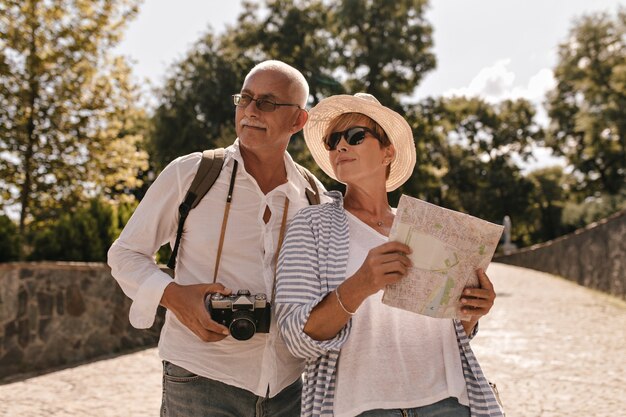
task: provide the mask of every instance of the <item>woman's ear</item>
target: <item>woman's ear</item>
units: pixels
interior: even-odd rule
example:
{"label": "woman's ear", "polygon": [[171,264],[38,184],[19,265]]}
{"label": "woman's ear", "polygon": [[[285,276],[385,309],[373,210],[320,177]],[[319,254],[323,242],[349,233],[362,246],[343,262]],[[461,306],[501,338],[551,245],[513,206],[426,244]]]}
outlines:
{"label": "woman's ear", "polygon": [[385,161],[387,161],[389,162],[385,164],[388,165],[395,159],[396,152],[395,149],[396,148],[392,145],[394,144],[391,144],[385,148]]}

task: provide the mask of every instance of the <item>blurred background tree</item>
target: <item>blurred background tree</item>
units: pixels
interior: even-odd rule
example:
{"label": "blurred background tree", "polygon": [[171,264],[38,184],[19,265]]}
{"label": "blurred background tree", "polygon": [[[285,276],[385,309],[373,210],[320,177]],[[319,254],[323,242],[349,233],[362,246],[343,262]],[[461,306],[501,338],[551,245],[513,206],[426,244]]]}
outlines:
{"label": "blurred background tree", "polygon": [[16,224],[6,215],[0,215],[0,262],[5,262],[17,260],[19,256],[19,244]]}
{"label": "blurred background tree", "polygon": [[338,64],[345,76],[344,82],[348,93],[365,92],[372,94],[387,106],[402,111],[400,99],[409,97],[426,74],[436,67],[436,59],[433,52],[432,27],[425,19],[427,0],[346,0],[335,2],[332,27],[339,54]]}
{"label": "blurred background tree", "polygon": [[529,237],[530,243],[545,241],[553,239],[572,230],[566,230],[561,221],[564,207],[566,203],[567,196],[572,185],[572,178],[564,172],[563,168],[559,166],[555,166],[536,170],[528,174],[527,178],[532,184],[532,194],[529,196],[531,217],[527,219]]}
{"label": "blurred background tree", "polygon": [[[255,62],[241,55],[209,30],[194,46],[184,58],[170,68],[169,75],[164,87],[159,91],[159,104],[152,119],[153,130],[149,143],[150,155],[155,168],[159,171],[178,156],[193,152],[227,145],[233,142],[236,135],[234,131],[234,106],[232,102],[231,95],[239,91],[245,75]],[[225,140],[219,141],[222,136]]]}
{"label": "blurred background tree", "polygon": [[583,17],[576,21],[566,41],[560,45],[558,63],[554,71],[558,86],[548,95],[547,108],[551,121],[546,142],[557,154],[565,156],[580,179],[573,190],[582,199],[595,193],[603,193],[614,196],[623,191],[626,183],[626,10],[620,10],[615,17],[605,14],[594,14]]}
{"label": "blurred background tree", "polygon": [[35,235],[33,244],[34,248],[29,259],[49,259],[71,261],[106,261],[106,254],[110,246],[120,233],[119,221],[115,207],[100,199],[94,198],[85,205],[71,212],[65,213],[49,227]]}
{"label": "blurred background tree", "polygon": [[125,24],[137,13],[138,1],[132,0],[91,1],[79,0],[50,1],[34,0],[13,1],[1,0],[0,5],[0,98],[0,182],[3,205],[20,205],[18,235],[22,241],[27,235],[43,228],[93,195],[117,196],[124,187],[136,187],[138,171],[147,168],[147,154],[140,149],[141,134],[133,125],[136,120],[145,117],[143,110],[139,108],[130,78],[129,67],[119,58],[113,58],[107,52],[119,42]]}

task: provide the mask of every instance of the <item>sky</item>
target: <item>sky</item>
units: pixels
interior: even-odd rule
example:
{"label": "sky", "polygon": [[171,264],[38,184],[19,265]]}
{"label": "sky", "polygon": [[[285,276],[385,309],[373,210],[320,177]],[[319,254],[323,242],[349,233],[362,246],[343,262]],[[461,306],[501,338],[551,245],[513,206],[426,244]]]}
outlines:
{"label": "sky", "polygon": [[[504,99],[524,97],[535,103],[538,109],[538,122],[545,124],[547,119],[541,105],[546,92],[554,86],[552,70],[556,64],[558,44],[566,41],[574,20],[584,14],[606,11],[614,15],[620,6],[626,8],[626,0],[431,0],[425,17],[434,27],[434,50],[437,60],[437,68],[426,75],[414,94],[415,100],[430,96],[468,95],[481,97],[491,102],[497,102]],[[222,33],[227,25],[234,26],[242,8],[239,0],[144,0],[137,18],[128,25],[124,39],[115,52],[129,56],[138,80],[145,80],[154,86],[162,85],[169,67],[183,56],[210,26],[215,33]],[[539,150],[539,163],[532,165],[531,169],[553,163],[546,150]]]}

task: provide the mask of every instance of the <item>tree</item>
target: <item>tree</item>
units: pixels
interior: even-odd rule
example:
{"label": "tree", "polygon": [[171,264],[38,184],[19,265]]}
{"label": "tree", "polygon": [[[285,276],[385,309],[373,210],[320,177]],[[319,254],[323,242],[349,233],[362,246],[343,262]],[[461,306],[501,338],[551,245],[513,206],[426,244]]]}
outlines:
{"label": "tree", "polygon": [[116,206],[99,198],[95,198],[85,204],[70,212],[62,214],[59,218],[52,221],[48,226],[36,232],[33,241],[34,248],[29,258],[33,260],[48,260],[81,261],[87,262],[91,261],[106,262],[107,251],[121,230]]}
{"label": "tree", "polygon": [[391,195],[391,200],[394,205],[401,192],[430,202],[441,206],[445,202],[444,197],[447,191],[443,178],[448,168],[448,162],[445,156],[447,152],[447,134],[440,124],[442,115],[435,99],[427,98],[420,103],[409,106],[404,114],[412,130],[416,148],[416,166],[410,179],[396,192]]}
{"label": "tree", "polygon": [[221,40],[209,31],[194,45],[185,58],[171,68],[169,78],[160,93],[160,103],[153,117],[153,132],[150,144],[151,157],[158,171],[176,157],[189,153],[231,144],[236,136],[234,132],[234,107],[231,96],[240,90],[245,75],[253,65],[252,61],[240,54],[238,50],[222,46]]}
{"label": "tree", "polygon": [[[535,111],[531,104],[526,100],[506,101],[496,104],[490,104],[477,98],[453,97],[424,100],[414,111],[421,116],[427,126],[415,131],[416,143],[428,150],[426,155],[418,156],[430,172],[430,192],[436,204],[464,212],[495,222],[501,222],[505,215],[509,215],[517,225],[524,224],[526,216],[531,207],[530,200],[533,184],[523,176],[521,169],[516,164],[516,158],[531,158],[532,144],[542,139],[543,131],[534,120]],[[519,243],[530,241],[530,236],[515,236]],[[432,161],[431,166],[427,164],[428,160]]]}
{"label": "tree", "polygon": [[559,60],[554,72],[558,85],[548,96],[547,108],[551,121],[547,143],[558,155],[564,155],[582,178],[578,188],[582,198],[600,191],[616,196],[626,185],[626,91],[626,10],[621,10],[614,19],[606,13],[585,16],[575,22],[568,39],[559,46]]}
{"label": "tree", "polygon": [[400,109],[400,98],[411,94],[427,72],[435,68],[436,60],[432,50],[432,26],[423,18],[428,0],[343,0],[335,3],[332,30],[337,42],[336,50],[341,54],[338,61],[340,70],[346,75],[345,83],[348,93],[366,92],[375,96],[385,105]]}
{"label": "tree", "polygon": [[[128,125],[133,117],[142,118],[136,107],[127,67],[121,59],[110,57],[108,51],[119,41],[123,27],[136,13],[138,0],[61,0],[53,2],[40,0],[0,0],[0,134],[0,183],[3,203],[7,206],[16,204],[20,206],[19,233],[23,238],[27,223],[57,217],[68,208],[87,198],[88,194],[120,192],[126,185],[132,188],[136,170],[145,168],[146,154],[137,147],[141,137]],[[101,171],[105,172],[104,181],[100,176]]]}
{"label": "tree", "polygon": [[0,214],[0,262],[18,261],[19,250],[17,236],[17,227],[9,217],[3,214]]}
{"label": "tree", "polygon": [[534,227],[530,227],[534,242],[550,240],[562,235],[565,231],[563,228],[561,219],[564,207],[566,203],[570,188],[573,183],[560,166],[555,166],[536,170],[529,173],[527,177],[533,184],[533,191],[531,199],[533,211],[536,219]]}
{"label": "tree", "polygon": [[244,1],[244,10],[238,18],[238,26],[229,28],[222,41],[231,49],[239,50],[254,63],[267,59],[279,59],[299,69],[308,81],[313,105],[317,104],[322,98],[345,91],[334,74],[338,64],[339,55],[334,46],[337,42],[331,30],[332,7],[321,0],[267,0],[263,3]]}
{"label": "tree", "polygon": [[91,142],[89,158],[85,163],[84,186],[90,195],[98,195],[120,202],[132,202],[138,189],[143,186],[143,178],[149,168],[145,139],[149,131],[149,118],[144,109],[138,106],[142,96],[137,86],[131,84],[131,71],[123,58],[117,57],[111,60],[112,71],[102,77],[96,82],[100,94],[97,113],[91,123],[99,123],[86,131],[84,137]]}

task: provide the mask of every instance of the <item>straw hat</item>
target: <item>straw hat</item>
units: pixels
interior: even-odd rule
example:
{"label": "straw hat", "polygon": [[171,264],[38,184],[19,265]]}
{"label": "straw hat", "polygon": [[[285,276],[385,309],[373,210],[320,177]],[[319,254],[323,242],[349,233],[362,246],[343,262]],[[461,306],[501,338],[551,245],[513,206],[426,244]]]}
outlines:
{"label": "straw hat", "polygon": [[391,163],[389,176],[386,182],[386,191],[393,191],[404,183],[412,174],[416,161],[416,150],[410,126],[402,116],[394,111],[382,105],[374,96],[364,93],[358,93],[354,95],[337,95],[329,97],[321,101],[309,111],[309,118],[303,129],[305,141],[313,157],[318,165],[327,175],[336,180],[329,158],[329,153],[324,146],[323,137],[330,122],[340,115],[346,113],[360,113],[369,117],[382,127],[396,151],[394,159]]}

